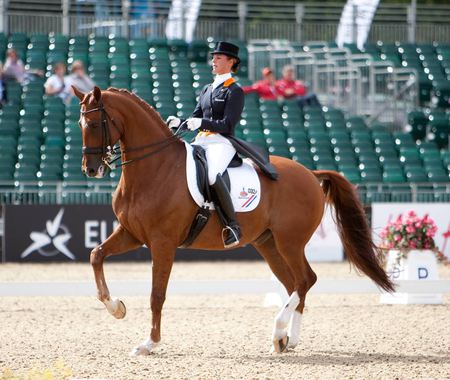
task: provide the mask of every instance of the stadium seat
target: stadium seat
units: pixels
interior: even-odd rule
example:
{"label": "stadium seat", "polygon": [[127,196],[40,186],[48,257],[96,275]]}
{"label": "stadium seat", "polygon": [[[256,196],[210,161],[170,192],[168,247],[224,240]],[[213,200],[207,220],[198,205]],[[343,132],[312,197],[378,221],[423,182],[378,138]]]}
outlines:
{"label": "stadium seat", "polygon": [[428,119],[425,114],[421,111],[413,111],[408,114],[408,124],[406,128],[407,132],[411,134],[414,140],[421,140],[425,138]]}
{"label": "stadium seat", "polygon": [[[379,200],[409,201],[414,198],[409,183],[413,188],[418,183],[428,183],[423,200],[446,199],[441,187],[449,181],[450,157],[448,153],[449,115],[432,107],[448,108],[448,77],[450,73],[450,48],[442,44],[368,43],[364,48],[365,57],[353,57],[361,63],[368,59],[367,54],[379,62],[417,70],[419,77],[419,94],[421,105],[426,104],[428,108],[414,110],[408,114],[408,124],[401,133],[391,125],[376,123],[368,126],[365,118],[360,116],[346,116],[340,109],[331,107],[299,107],[295,99],[282,102],[261,100],[254,94],[247,95],[242,119],[236,129],[236,135],[267,149],[269,153],[291,158],[312,169],[336,169],[352,182],[360,186],[368,201]],[[212,82],[211,68],[206,61],[210,46],[203,40],[195,40],[188,45],[184,41],[161,38],[134,38],[129,40],[116,36],[77,36],[69,37],[58,34],[22,34],[0,37],[0,53],[4,52],[8,43],[16,49],[29,68],[49,70],[54,62],[65,62],[70,65],[76,58],[84,62],[89,73],[101,89],[110,86],[129,89],[154,106],[163,118],[175,114],[183,118],[189,117],[196,103],[196,98],[204,85]],[[63,181],[65,188],[64,202],[75,199],[69,189],[85,189],[90,202],[98,200],[92,185],[93,181],[86,179],[80,170],[82,138],[78,124],[79,114],[78,99],[65,106],[59,97],[44,96],[42,78],[23,87],[16,83],[7,82],[8,102],[0,112],[0,179],[22,181],[39,180],[41,190],[45,190],[47,182]],[[308,45],[289,43],[293,51],[317,50],[313,53],[327,58],[343,67],[352,62],[352,55],[362,53],[354,44],[347,44],[343,50],[336,49],[335,43],[320,43]],[[234,41],[240,46],[242,65],[238,80],[242,86],[252,83],[246,75],[248,61],[248,50],[245,42]],[[118,180],[119,171],[105,180],[105,184]],[[194,134],[189,132],[184,139],[191,140]]]}

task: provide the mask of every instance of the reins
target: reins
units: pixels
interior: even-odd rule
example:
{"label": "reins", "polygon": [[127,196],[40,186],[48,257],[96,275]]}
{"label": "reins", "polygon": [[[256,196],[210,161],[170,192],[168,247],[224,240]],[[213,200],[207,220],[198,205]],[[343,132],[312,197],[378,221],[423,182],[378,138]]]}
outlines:
{"label": "reins", "polygon": [[[160,152],[185,135],[187,131],[184,128],[186,121],[182,122],[175,132],[166,139],[136,147],[129,148],[125,150],[121,150],[120,147],[113,147],[111,141],[111,136],[108,121],[109,119],[119,134],[119,141],[122,137],[123,133],[117,126],[114,119],[108,114],[102,102],[99,107],[84,111],[80,111],[81,116],[97,111],[101,112],[102,144],[100,147],[90,147],[82,146],[82,154],[102,154],[101,161],[112,170],[149,157]],[[139,151],[156,147],[158,148],[141,156],[116,164],[115,162],[121,158],[123,154]]]}

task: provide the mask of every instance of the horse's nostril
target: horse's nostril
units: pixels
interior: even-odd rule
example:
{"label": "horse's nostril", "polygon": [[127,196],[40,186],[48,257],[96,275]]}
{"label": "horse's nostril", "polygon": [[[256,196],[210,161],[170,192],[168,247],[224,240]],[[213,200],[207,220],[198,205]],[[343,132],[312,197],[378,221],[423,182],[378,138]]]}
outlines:
{"label": "horse's nostril", "polygon": [[88,176],[92,177],[95,176],[96,171],[92,168],[88,168],[87,171]]}

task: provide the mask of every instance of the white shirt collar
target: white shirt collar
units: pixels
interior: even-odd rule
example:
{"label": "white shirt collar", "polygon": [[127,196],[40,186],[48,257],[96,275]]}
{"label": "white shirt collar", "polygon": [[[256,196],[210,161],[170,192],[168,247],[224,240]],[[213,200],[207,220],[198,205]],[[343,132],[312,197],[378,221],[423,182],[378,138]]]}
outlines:
{"label": "white shirt collar", "polygon": [[233,76],[231,76],[231,73],[230,73],[224,73],[226,74],[216,75],[216,76],[212,85],[213,89],[213,90],[217,88],[220,85]]}

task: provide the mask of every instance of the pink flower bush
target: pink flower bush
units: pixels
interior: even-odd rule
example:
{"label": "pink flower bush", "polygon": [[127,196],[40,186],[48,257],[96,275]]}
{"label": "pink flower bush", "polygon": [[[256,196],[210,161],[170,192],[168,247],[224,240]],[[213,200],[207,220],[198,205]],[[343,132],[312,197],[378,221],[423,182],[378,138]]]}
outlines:
{"label": "pink flower bush", "polygon": [[413,249],[436,249],[434,239],[437,229],[437,227],[433,219],[426,214],[423,218],[418,217],[416,213],[412,210],[407,213],[399,215],[397,219],[393,222],[388,223],[386,227],[381,231],[380,235],[382,239],[382,248],[387,249],[397,249],[401,251],[405,251]]}

